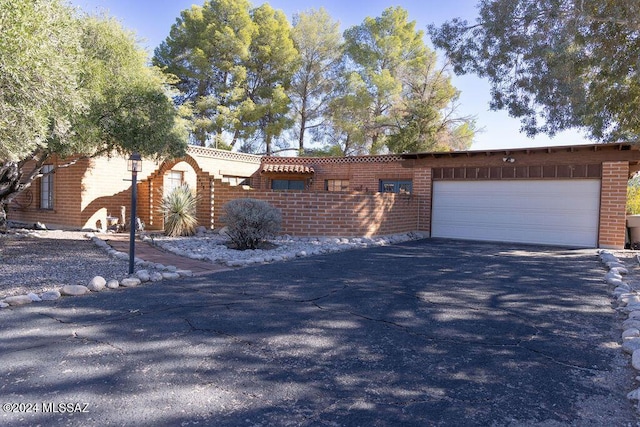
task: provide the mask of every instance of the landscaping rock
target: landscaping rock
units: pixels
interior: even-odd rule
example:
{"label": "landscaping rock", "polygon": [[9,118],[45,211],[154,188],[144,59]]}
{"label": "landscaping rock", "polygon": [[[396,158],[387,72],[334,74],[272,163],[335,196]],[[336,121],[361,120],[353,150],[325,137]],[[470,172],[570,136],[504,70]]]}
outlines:
{"label": "landscaping rock", "polygon": [[625,339],[623,343],[622,344],[622,349],[625,353],[632,354],[635,350],[639,350],[640,348],[640,337],[635,337],[633,338]]}
{"label": "landscaping rock", "polygon": [[120,285],[124,287],[133,287],[137,286],[141,284],[141,280],[139,278],[135,277],[124,278],[120,283]]}
{"label": "landscaping rock", "polygon": [[81,285],[65,285],[61,290],[61,294],[67,296],[78,296],[83,295],[91,291],[85,286]]}
{"label": "landscaping rock", "polygon": [[163,280],[163,276],[162,273],[158,272],[154,272],[150,274],[150,281],[153,282],[157,282]]}
{"label": "landscaping rock", "polygon": [[146,270],[138,270],[140,271],[136,272],[136,276],[140,279],[141,282],[146,282],[150,281],[150,275],[148,271]]}
{"label": "landscaping rock", "polygon": [[166,271],[168,272],[163,272],[162,275],[164,279],[172,280],[179,279],[180,277],[180,275],[178,273],[174,272]]}
{"label": "landscaping rock", "polygon": [[9,304],[2,301],[0,301],[0,309],[3,308],[7,308],[11,306]]}
{"label": "landscaping rock", "polygon": [[109,280],[106,284],[106,287],[110,289],[117,289],[120,285],[118,280],[112,279],[113,280]]}
{"label": "landscaping rock", "polygon": [[640,330],[640,320],[636,319],[629,319],[623,322],[623,329],[627,330],[625,329],[635,328],[639,330]]}
{"label": "landscaping rock", "polygon": [[27,295],[18,295],[16,296],[11,296],[4,299],[4,302],[10,305],[11,306],[20,306],[32,303],[33,302],[31,298]]}
{"label": "landscaping rock", "polygon": [[623,341],[624,339],[640,337],[640,330],[635,327],[631,327],[623,331],[622,335]]}
{"label": "landscaping rock", "polygon": [[45,292],[40,295],[40,298],[44,301],[53,301],[58,299],[61,297],[61,293],[57,290],[51,290]]}
{"label": "landscaping rock", "polygon": [[632,353],[632,365],[636,370],[640,370],[640,350],[637,350]]}
{"label": "landscaping rock", "polygon": [[106,280],[101,276],[94,276],[90,281],[87,286],[87,287],[90,291],[97,292],[101,291],[105,288],[106,284]]}
{"label": "landscaping rock", "polygon": [[31,292],[26,295],[33,301],[31,302],[40,302],[43,300],[37,294]]}

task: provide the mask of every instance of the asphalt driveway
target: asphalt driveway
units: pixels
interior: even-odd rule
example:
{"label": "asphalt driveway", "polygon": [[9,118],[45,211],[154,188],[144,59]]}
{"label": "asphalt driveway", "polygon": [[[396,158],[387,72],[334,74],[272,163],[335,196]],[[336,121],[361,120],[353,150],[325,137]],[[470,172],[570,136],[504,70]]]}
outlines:
{"label": "asphalt driveway", "polygon": [[620,332],[595,251],[575,251],[528,246],[470,243],[440,240],[423,240],[395,246],[346,252],[101,293],[0,311],[0,425],[269,426],[327,425],[331,426],[530,425],[634,425],[638,421],[625,393],[633,389],[634,373],[618,345]]}

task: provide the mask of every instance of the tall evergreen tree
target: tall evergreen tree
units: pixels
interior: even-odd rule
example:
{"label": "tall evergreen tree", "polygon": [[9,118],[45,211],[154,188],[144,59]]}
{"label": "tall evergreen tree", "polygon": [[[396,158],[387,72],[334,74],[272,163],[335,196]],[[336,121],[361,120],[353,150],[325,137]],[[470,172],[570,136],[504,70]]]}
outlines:
{"label": "tall evergreen tree", "polygon": [[295,132],[298,142],[298,149],[300,154],[305,154],[305,141],[314,135],[320,140],[328,124],[328,108],[331,101],[337,94],[339,78],[343,62],[342,43],[339,27],[339,23],[333,20],[324,8],[301,13],[295,16],[292,36],[296,47],[300,54],[300,61],[298,69],[293,77],[289,95],[292,101],[292,112],[295,118]]}
{"label": "tall evergreen tree", "polygon": [[194,117],[193,141],[199,145],[205,145],[213,139],[217,142],[222,141],[223,132],[227,131],[233,134],[238,125],[239,117],[245,94],[243,88],[246,76],[245,64],[249,56],[249,46],[256,30],[250,14],[250,4],[248,0],[213,0],[205,2],[203,6],[195,6],[183,11],[172,27],[169,36],[155,51],[153,63],[179,79],[177,86],[181,93],[177,99],[180,104],[187,103],[193,109]]}

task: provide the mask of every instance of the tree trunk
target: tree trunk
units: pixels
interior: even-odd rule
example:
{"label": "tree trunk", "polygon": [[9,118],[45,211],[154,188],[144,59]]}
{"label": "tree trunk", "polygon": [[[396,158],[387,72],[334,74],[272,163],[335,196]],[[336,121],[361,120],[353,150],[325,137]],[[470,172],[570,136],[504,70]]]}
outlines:
{"label": "tree trunk", "polygon": [[0,231],[6,231],[7,227],[6,207],[20,190],[20,181],[22,175],[18,163],[10,161],[6,161],[0,165]]}

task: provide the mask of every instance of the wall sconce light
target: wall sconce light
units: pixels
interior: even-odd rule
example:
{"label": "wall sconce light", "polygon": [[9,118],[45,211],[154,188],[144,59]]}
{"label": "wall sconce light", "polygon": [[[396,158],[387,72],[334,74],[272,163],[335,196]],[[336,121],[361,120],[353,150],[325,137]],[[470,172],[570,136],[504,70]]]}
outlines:
{"label": "wall sconce light", "polygon": [[503,157],[503,162],[508,163],[514,163],[515,161],[515,159],[514,158],[509,156],[510,157]]}

